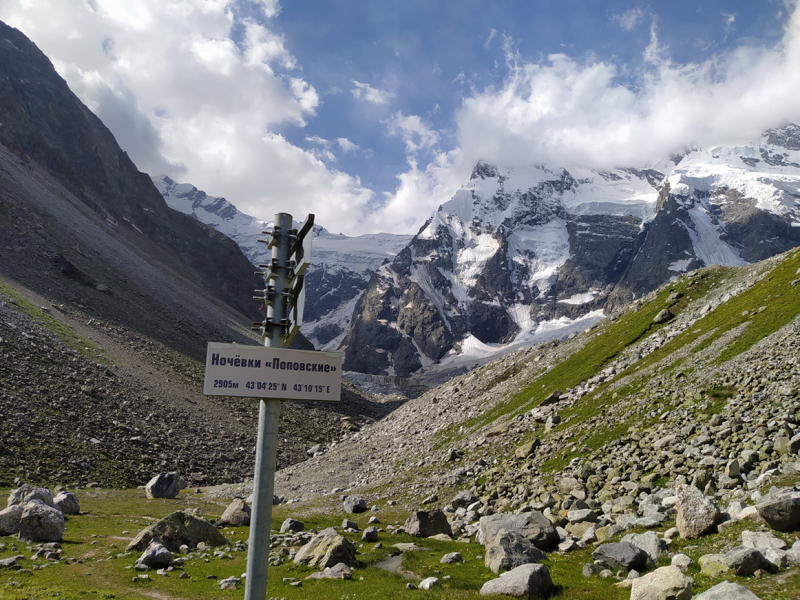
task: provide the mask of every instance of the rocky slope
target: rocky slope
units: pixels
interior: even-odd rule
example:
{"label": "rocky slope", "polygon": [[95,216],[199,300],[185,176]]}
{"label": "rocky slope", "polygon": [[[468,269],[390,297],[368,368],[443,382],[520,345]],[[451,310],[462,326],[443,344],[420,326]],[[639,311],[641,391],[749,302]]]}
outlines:
{"label": "rocky slope", "polygon": [[465,363],[554,337],[565,338],[572,330],[590,327],[607,311],[638,298],[679,274],[706,265],[736,266],[763,259],[800,244],[800,151],[800,127],[788,125],[747,144],[693,150],[673,162],[645,170],[625,169],[602,171],[544,166],[511,169],[478,164],[468,184],[440,209],[391,263],[381,267],[358,303],[342,346],[346,351],[346,370],[406,376],[434,365]]}
{"label": "rocky slope", "polygon": [[[712,267],[689,273],[564,344],[554,341],[512,353],[409,402],[379,422],[341,440],[324,455],[280,471],[276,487],[288,497],[310,497],[339,488],[410,501],[409,506],[434,493],[443,500],[460,489],[472,489],[489,511],[509,511],[540,504],[548,495],[568,501],[557,482],[567,477],[575,478],[591,497],[601,503],[692,482],[713,497],[742,499],[753,490],[768,489],[771,480],[797,476],[800,397],[800,249],[761,263],[737,268]],[[742,476],[732,482],[727,464],[736,459]]]}
{"label": "rocky slope", "polygon": [[[198,482],[236,481],[252,474],[258,403],[204,397],[200,390],[207,341],[261,343],[248,331],[251,318],[257,314],[252,292],[258,284],[252,266],[233,241],[211,228],[169,208],[146,174],[139,173],[105,127],[70,91],[44,55],[21,33],[0,23],[0,214],[0,485],[10,485],[15,478],[56,483],[142,484],[158,470],[178,469]],[[316,406],[288,403],[283,414],[280,463],[284,465],[304,458],[307,447],[337,437],[343,429],[383,415],[391,405],[374,402],[371,397],[349,386],[340,405]]]}

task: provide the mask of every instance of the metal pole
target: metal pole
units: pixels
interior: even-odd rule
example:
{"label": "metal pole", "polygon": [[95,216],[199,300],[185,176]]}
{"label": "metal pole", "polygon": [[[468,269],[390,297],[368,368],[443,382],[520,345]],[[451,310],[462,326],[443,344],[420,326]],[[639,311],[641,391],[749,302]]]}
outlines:
{"label": "metal pole", "polygon": [[[274,487],[278,439],[278,427],[281,399],[260,399],[259,423],[254,482],[254,496],[252,509],[247,564],[247,575],[245,585],[245,600],[265,600],[267,593],[267,575]],[[283,337],[285,332],[286,304],[287,297],[283,293],[288,288],[287,266],[291,244],[289,231],[292,227],[292,216],[285,213],[277,213],[274,218],[272,265],[275,292],[272,296],[272,307],[267,308],[268,334],[265,338],[265,347],[283,347]]]}

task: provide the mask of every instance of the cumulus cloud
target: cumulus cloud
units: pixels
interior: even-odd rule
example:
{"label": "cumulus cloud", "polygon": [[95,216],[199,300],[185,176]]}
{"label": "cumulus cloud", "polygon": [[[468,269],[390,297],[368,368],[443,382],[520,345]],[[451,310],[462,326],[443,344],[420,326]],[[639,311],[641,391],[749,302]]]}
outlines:
{"label": "cumulus cloud", "polygon": [[422,119],[417,115],[406,115],[399,111],[388,122],[390,133],[401,137],[406,145],[406,149],[408,153],[414,153],[422,149],[428,149],[435,145],[439,140],[439,134],[435,131],[423,123]]}
{"label": "cumulus cloud", "polygon": [[164,173],[193,184],[211,194],[228,196],[243,211],[265,219],[290,206],[297,212],[316,212],[320,221],[342,231],[351,231],[352,220],[345,220],[340,211],[331,209],[332,197],[344,208],[362,213],[373,195],[355,177],[327,168],[316,152],[300,150],[275,132],[287,124],[303,127],[319,107],[320,99],[315,87],[303,77],[295,60],[269,22],[280,10],[277,0],[249,0],[252,17],[238,15],[243,0],[207,0],[199,3],[180,0],[139,0],[123,3],[113,0],[63,2],[59,0],[3,0],[0,18],[29,36],[49,57],[74,92],[106,123],[140,169],[155,175]]}
{"label": "cumulus cloud", "polygon": [[[668,48],[659,43],[657,27],[652,26],[650,44],[642,51],[642,63],[632,80],[623,66],[610,61],[579,60],[563,54],[554,54],[539,62],[526,62],[516,53],[508,52],[508,75],[501,86],[484,89],[465,98],[456,116],[458,145],[426,166],[412,162],[408,171],[400,177],[398,191],[387,201],[385,211],[413,231],[463,184],[478,160],[511,167],[545,163],[558,165],[606,168],[617,166],[646,166],[693,145],[732,143],[756,138],[763,130],[792,121],[800,122],[800,11],[795,3],[782,40],[774,47],[744,46],[698,63],[676,64],[670,58]],[[404,205],[411,207],[405,220],[400,214]],[[421,212],[416,220],[410,217],[412,210]],[[426,211],[418,198],[427,198]]]}
{"label": "cumulus cloud", "polygon": [[350,153],[354,152],[359,149],[359,146],[348,139],[343,137],[340,137],[335,140],[343,152]]}
{"label": "cumulus cloud", "polygon": [[350,91],[355,99],[362,99],[370,103],[377,104],[387,104],[390,100],[392,96],[391,92],[379,90],[366,83],[363,83],[353,79],[352,82],[356,87]]}

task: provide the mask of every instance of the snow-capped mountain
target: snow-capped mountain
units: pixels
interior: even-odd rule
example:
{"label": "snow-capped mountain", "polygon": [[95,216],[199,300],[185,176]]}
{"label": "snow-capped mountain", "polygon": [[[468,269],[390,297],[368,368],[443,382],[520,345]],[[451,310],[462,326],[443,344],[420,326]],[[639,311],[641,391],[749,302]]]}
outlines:
{"label": "snow-capped mountain", "polygon": [[[381,233],[354,237],[332,234],[322,227],[316,225],[313,230],[312,263],[306,273],[306,301],[302,333],[320,349],[338,346],[351,317],[356,300],[365,289],[372,274],[385,262],[392,259],[410,240],[412,236]],[[210,196],[190,184],[176,182],[163,174],[152,179],[170,207],[211,226],[235,240],[253,265],[268,263],[272,252],[257,240],[266,238],[262,232],[272,228],[273,223],[244,214],[224,198]]]}
{"label": "snow-capped mountain", "polygon": [[603,171],[545,166],[509,169],[479,163],[469,182],[442,207],[391,263],[381,267],[358,303],[344,342],[346,370],[406,376],[430,365],[472,360],[503,352],[510,347],[567,335],[600,319],[604,310],[639,297],[680,273],[708,264],[737,265],[762,259],[800,244],[800,128],[793,125],[767,132],[760,140],[740,145],[691,150],[686,155],[644,170],[622,169]]}

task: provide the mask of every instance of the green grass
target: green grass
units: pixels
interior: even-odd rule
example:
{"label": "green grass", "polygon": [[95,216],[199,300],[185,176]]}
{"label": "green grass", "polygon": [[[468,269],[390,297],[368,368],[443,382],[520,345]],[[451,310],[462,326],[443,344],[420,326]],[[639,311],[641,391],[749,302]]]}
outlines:
{"label": "green grass", "polygon": [[[642,393],[649,377],[635,377],[654,365],[664,364],[668,373],[693,373],[692,358],[703,353],[726,333],[745,324],[745,330],[727,344],[713,362],[719,364],[744,352],[760,340],[778,330],[800,314],[800,285],[791,286],[790,282],[796,280],[800,262],[800,250],[795,250],[775,268],[753,286],[724,303],[697,321],[694,325],[616,376],[615,381],[629,375],[629,384],[609,392],[610,383],[602,384],[573,407],[561,411],[563,427],[590,420],[615,403]],[[672,291],[684,294],[670,309],[676,314],[683,310],[691,298],[703,298],[732,272],[731,268],[711,267],[690,278],[681,278],[659,294],[658,298],[635,313],[610,325],[601,337],[612,340],[599,345],[594,339],[578,353],[535,382],[533,388],[541,381],[548,383],[547,376],[568,379],[563,367],[585,376],[585,372],[575,369],[576,361],[588,361],[596,353],[591,377],[615,356],[614,349],[626,339],[635,341],[656,328],[645,328],[642,318],[651,319],[655,310],[663,306],[663,297]],[[643,419],[631,409],[626,418],[617,419],[611,427],[594,429],[582,442],[594,452],[607,443],[624,435],[632,425],[645,428],[653,424],[655,419]],[[710,416],[721,412],[736,390],[728,386],[705,390],[706,401],[700,411]],[[566,452],[552,457],[541,465],[542,472],[550,472],[563,468],[570,459]],[[675,353],[690,344],[695,344],[687,358],[679,360],[671,358]],[[665,411],[669,408],[666,399],[653,399],[648,409],[656,408],[659,401]],[[607,357],[601,364],[601,357]]]}
{"label": "green grass", "polygon": [[106,364],[107,360],[102,350],[94,343],[76,334],[51,316],[45,311],[31,303],[10,286],[0,282],[0,299],[12,305],[16,311],[27,316],[35,321],[44,329],[56,335],[59,340],[69,347],[91,360]]}
{"label": "green grass", "polygon": [[[191,552],[185,565],[163,576],[150,571],[150,581],[133,583],[135,571],[131,568],[139,553],[124,553],[125,547],[139,530],[176,510],[194,509],[213,521],[229,503],[184,491],[174,500],[146,500],[143,490],[78,490],[83,514],[69,517],[62,545],[64,561],[41,568],[45,559],[31,560],[31,548],[10,537],[0,537],[0,559],[23,553],[22,571],[0,570],[0,595],[4,600],[89,599],[127,600],[152,597],[167,600],[201,600],[242,598],[243,584],[238,591],[221,591],[217,581],[232,576],[240,577],[246,570],[246,551],[230,551],[231,558],[218,558],[211,553]],[[478,544],[417,538],[385,531],[379,534],[380,547],[361,542],[359,533],[344,533],[358,548],[358,558],[363,564],[349,581],[305,580],[316,568],[297,566],[288,560],[268,570],[267,598],[335,600],[383,600],[407,594],[405,585],[433,575],[441,579],[441,588],[414,592],[415,597],[454,600],[478,598],[482,584],[496,577],[483,563],[484,548]],[[547,563],[559,600],[626,600],[631,592],[615,586],[615,578],[583,577],[582,566],[591,561],[592,547],[565,554],[549,553]],[[289,515],[304,522],[307,530],[338,526],[346,515],[363,529],[373,513],[381,520],[379,527],[402,524],[409,513],[378,501],[380,512],[350,515],[328,509],[323,513],[320,502],[274,506],[272,524],[275,531]],[[720,534],[693,540],[675,540],[669,551],[686,553],[696,561],[701,555],[736,546],[742,529],[754,524],[740,523]],[[789,600],[800,586],[796,570],[758,581],[727,577],[755,590],[763,600]],[[403,554],[402,569],[417,576],[413,580],[374,566],[396,552],[392,545],[399,542],[415,542],[420,550]],[[695,580],[695,595],[722,580],[702,577],[697,566],[689,573]],[[248,527],[222,529],[231,544],[248,541]],[[439,559],[449,552],[461,552],[464,562],[443,565]],[[303,582],[300,587],[291,587],[286,579]],[[791,545],[793,534],[779,534]],[[178,579],[184,571],[190,578]],[[8,491],[0,489],[0,498]]]}
{"label": "green grass", "polygon": [[[680,313],[693,298],[701,297],[722,280],[731,270],[720,267],[712,267],[690,277],[683,277],[664,289],[638,310],[624,314],[613,322],[605,323],[599,327],[594,337],[580,349],[549,370],[533,379],[523,389],[484,413],[465,422],[456,424],[440,433],[437,447],[443,447],[466,435],[456,433],[463,424],[465,431],[472,431],[488,424],[503,416],[511,418],[538,405],[555,390],[563,391],[591,378],[614,360],[631,345],[669,324],[654,324],[653,319],[663,308],[668,308],[675,314]],[[571,414],[579,418],[591,418],[611,402],[611,398],[601,395],[606,386],[601,386],[592,399],[583,399]],[[609,439],[628,426],[620,422],[613,430],[604,432],[603,439]],[[676,300],[667,300],[672,292],[680,292],[682,297]],[[593,444],[598,447],[605,443],[598,440]]]}

